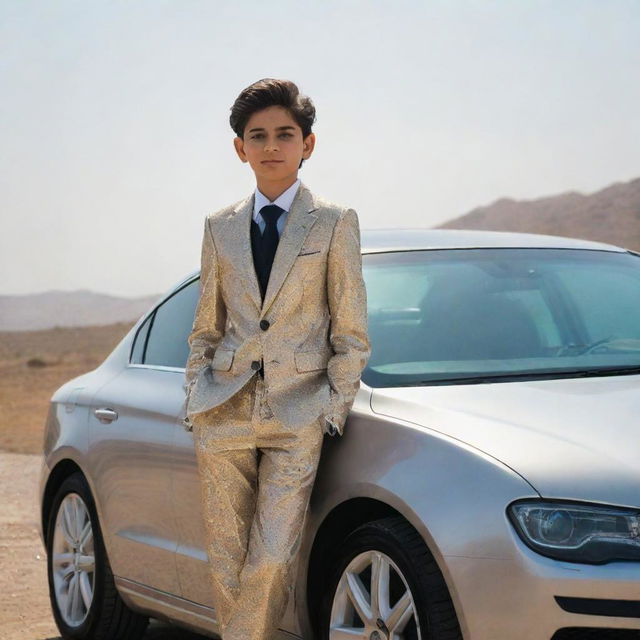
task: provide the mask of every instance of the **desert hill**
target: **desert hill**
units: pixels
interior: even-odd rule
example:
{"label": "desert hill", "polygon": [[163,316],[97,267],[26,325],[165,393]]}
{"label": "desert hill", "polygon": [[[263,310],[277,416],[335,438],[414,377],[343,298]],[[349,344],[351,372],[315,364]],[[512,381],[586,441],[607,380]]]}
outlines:
{"label": "desert hill", "polygon": [[437,226],[436,228],[477,229],[527,232],[574,237],[610,243],[638,251],[640,247],[640,178],[626,182],[619,182],[594,193],[586,195],[576,192],[571,192],[530,200],[518,200],[502,198],[487,206],[477,208],[464,215]]}
{"label": "desert hill", "polygon": [[135,298],[127,298],[92,292],[86,289],[72,291],[53,290],[41,293],[22,295],[0,295],[0,331],[16,331],[39,330],[57,327],[81,327],[110,325],[116,323],[129,323],[136,320],[158,300],[161,295],[154,295]]}

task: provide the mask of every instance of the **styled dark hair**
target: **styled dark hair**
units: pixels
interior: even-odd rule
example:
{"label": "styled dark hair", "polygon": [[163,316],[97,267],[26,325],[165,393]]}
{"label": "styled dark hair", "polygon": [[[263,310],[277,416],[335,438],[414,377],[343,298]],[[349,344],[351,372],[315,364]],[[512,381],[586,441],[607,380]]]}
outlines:
{"label": "styled dark hair", "polygon": [[301,94],[296,84],[288,80],[268,78],[263,78],[243,89],[231,107],[230,123],[231,127],[238,137],[243,138],[246,125],[253,113],[271,106],[281,106],[287,109],[302,131],[303,137],[307,137],[312,131],[312,125],[316,118],[315,107],[309,97]]}

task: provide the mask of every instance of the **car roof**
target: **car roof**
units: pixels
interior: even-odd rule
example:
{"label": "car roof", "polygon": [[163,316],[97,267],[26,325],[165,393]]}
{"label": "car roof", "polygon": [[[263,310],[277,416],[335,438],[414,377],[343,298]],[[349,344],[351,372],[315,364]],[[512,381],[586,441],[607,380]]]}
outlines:
{"label": "car roof", "polygon": [[625,251],[622,247],[605,243],[568,237],[520,232],[461,229],[435,229],[418,227],[408,228],[391,228],[361,229],[361,248],[363,253],[372,253],[403,250],[482,248],[556,248]]}
{"label": "car roof", "polygon": [[[611,244],[569,237],[519,232],[461,229],[436,229],[420,227],[361,228],[361,253],[366,254],[399,251],[442,249],[489,248],[555,248],[601,250],[620,252],[625,252],[627,249]],[[183,283],[199,274],[200,270],[198,267],[185,277]]]}

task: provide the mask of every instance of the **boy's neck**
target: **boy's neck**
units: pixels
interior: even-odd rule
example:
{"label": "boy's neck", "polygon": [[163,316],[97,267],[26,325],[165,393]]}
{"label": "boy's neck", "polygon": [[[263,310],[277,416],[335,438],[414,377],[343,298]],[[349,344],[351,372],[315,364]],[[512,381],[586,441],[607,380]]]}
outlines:
{"label": "boy's neck", "polygon": [[257,180],[257,187],[260,192],[272,202],[276,200],[281,194],[294,184],[298,177],[297,173],[292,177],[290,176],[279,181],[265,181]]}

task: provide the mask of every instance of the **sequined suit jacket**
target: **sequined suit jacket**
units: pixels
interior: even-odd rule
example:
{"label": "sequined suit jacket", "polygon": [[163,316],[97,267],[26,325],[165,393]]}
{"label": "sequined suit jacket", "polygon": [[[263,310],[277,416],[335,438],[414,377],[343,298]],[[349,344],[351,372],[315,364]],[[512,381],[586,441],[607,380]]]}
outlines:
{"label": "sequined suit jacket", "polygon": [[277,247],[265,297],[262,302],[253,261],[250,236],[254,194],[235,204],[208,215],[205,220],[201,256],[200,295],[189,340],[190,352],[185,370],[186,406],[185,429],[192,430],[192,417],[223,403],[242,388],[263,364],[268,403],[274,415],[287,426],[297,427],[323,415],[333,423],[341,435],[371,351],[367,328],[367,299],[362,273],[359,220],[355,211],[329,202],[315,195],[302,182],[293,201]]}

